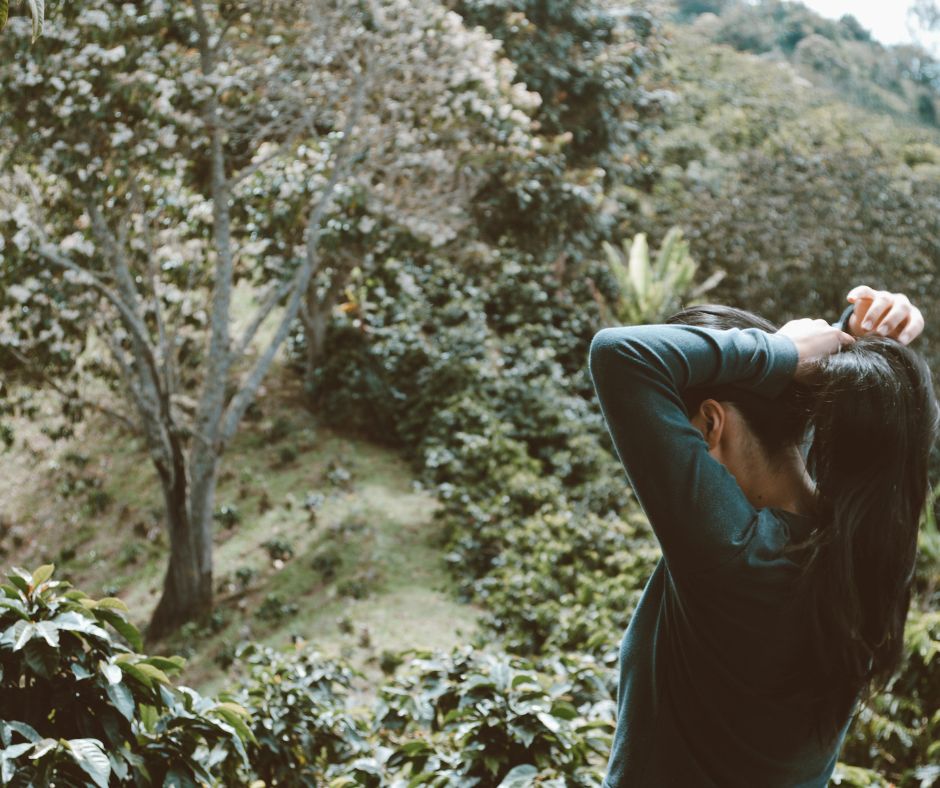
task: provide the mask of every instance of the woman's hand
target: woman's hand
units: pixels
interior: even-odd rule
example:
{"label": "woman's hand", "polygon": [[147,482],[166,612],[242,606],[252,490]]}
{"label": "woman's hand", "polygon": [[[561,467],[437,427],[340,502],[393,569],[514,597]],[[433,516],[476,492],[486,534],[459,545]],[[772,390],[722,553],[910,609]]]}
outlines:
{"label": "woman's hand", "polygon": [[922,332],[924,327],[924,319],[919,309],[912,304],[904,294],[875,290],[865,285],[861,285],[852,289],[847,295],[847,301],[856,304],[854,312],[849,321],[848,331],[856,337],[873,334],[894,338],[903,344],[908,344]]}
{"label": "woman's hand", "polygon": [[854,343],[854,337],[834,327],[825,320],[804,318],[788,322],[776,332],[790,338],[796,346],[799,356],[797,367],[794,376],[796,380],[804,380],[810,377],[814,371],[818,362],[837,352],[844,346]]}

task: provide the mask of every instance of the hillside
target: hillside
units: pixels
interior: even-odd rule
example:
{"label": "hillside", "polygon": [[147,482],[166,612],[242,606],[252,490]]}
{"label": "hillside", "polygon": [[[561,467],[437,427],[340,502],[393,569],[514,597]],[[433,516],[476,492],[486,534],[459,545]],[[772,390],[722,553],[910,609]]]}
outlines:
{"label": "hillside", "polygon": [[[170,641],[153,647],[153,653],[178,653],[190,658],[181,681],[208,692],[222,684],[226,659],[237,640],[249,638],[281,647],[297,637],[329,655],[343,655],[367,674],[359,686],[375,688],[383,650],[449,647],[475,629],[476,609],[456,600],[436,542],[435,499],[413,483],[409,467],[392,452],[322,427],[302,404],[287,374],[272,382],[261,413],[244,428],[229,453],[219,484],[215,546],[217,608],[210,620],[187,626]],[[4,455],[4,473],[0,483],[0,546],[5,564],[33,567],[49,561],[57,564],[57,574],[92,595],[116,595],[127,603],[137,624],[144,626],[157,601],[165,566],[166,538],[162,527],[159,490],[142,444],[101,418],[82,425],[75,438],[54,444],[28,423],[17,424],[17,445]]]}
{"label": "hillside", "polygon": [[817,88],[838,94],[840,100],[879,114],[884,114],[937,130],[940,96],[937,79],[937,64],[933,57],[915,45],[884,46],[849,13],[836,20],[824,17],[800,3],[783,0],[760,0],[756,3],[737,0],[678,0],[670,5],[673,18],[681,24],[696,28],[714,42],[756,55],[770,61],[790,63]]}

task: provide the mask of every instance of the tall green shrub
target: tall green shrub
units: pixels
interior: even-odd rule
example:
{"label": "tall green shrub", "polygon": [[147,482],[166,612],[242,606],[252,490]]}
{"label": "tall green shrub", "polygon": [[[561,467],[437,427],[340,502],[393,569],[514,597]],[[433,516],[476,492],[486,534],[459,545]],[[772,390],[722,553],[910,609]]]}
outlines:
{"label": "tall green shrub", "polygon": [[244,709],[236,704],[207,699],[187,687],[175,687],[169,677],[183,668],[183,658],[140,655],[140,634],[126,616],[127,609],[118,598],[92,599],[66,582],[53,579],[54,566],[45,564],[31,573],[13,567],[0,589],[0,776],[3,784],[26,785],[162,786],[213,783],[212,772],[224,778],[247,760],[245,745],[253,740]]}

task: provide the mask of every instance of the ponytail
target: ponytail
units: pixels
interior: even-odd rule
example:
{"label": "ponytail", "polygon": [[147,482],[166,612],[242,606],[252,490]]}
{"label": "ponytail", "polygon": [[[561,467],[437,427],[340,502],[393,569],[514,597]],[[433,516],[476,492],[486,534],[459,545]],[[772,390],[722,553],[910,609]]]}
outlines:
{"label": "ponytail", "polygon": [[[938,408],[929,369],[918,353],[894,340],[868,334],[822,362],[812,384],[791,384],[778,399],[769,402],[734,390],[733,386],[684,391],[683,400],[692,414],[707,397],[733,401],[770,457],[801,442],[809,429],[814,433],[807,457],[808,470],[816,481],[816,528],[804,542],[791,545],[787,550],[803,568],[797,600],[810,617],[810,662],[799,673],[799,691],[814,709],[820,738],[829,745],[839,735],[856,702],[885,685],[898,668],[903,654],[903,633],[911,596],[919,522],[927,496],[929,456],[938,432]],[[755,327],[773,333],[777,327],[753,313],[719,304],[689,307],[672,316],[667,322],[722,329]]]}
{"label": "ponytail", "polygon": [[904,626],[910,601],[920,517],[927,496],[929,455],[937,433],[938,411],[929,369],[919,355],[894,340],[869,335],[824,361],[813,386],[810,424],[814,433],[807,460],[808,469],[816,482],[818,528],[795,550],[807,549],[801,591],[808,604],[817,672],[815,697],[819,730],[825,740],[835,738],[858,699],[883,686],[898,668],[902,657]]}

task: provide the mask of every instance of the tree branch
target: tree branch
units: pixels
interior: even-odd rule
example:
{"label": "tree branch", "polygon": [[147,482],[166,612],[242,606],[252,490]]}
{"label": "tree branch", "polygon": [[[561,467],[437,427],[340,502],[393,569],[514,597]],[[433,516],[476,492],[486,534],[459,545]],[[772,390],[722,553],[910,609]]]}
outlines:
{"label": "tree branch", "polygon": [[[213,232],[216,255],[215,280],[211,299],[210,334],[206,375],[197,410],[196,429],[214,444],[225,403],[225,389],[232,361],[230,345],[230,311],[234,264],[231,243],[230,191],[226,173],[226,163],[217,97],[214,88],[205,109],[207,127],[210,133],[211,167],[211,194],[213,206]],[[194,0],[197,24],[199,50],[203,74],[209,77],[215,70],[215,56],[204,6],[202,0]]]}
{"label": "tree branch", "polygon": [[237,429],[238,424],[254,397],[261,383],[268,372],[280,347],[287,338],[291,325],[298,315],[303,298],[310,281],[320,263],[319,250],[319,228],[338,182],[345,174],[352,159],[349,141],[364,104],[366,81],[365,74],[360,73],[355,100],[347,118],[333,171],[320,199],[310,214],[306,229],[306,260],[290,280],[293,288],[288,304],[273,337],[225,410],[222,427],[219,438],[222,445],[229,441]]}
{"label": "tree branch", "polygon": [[246,166],[227,181],[230,189],[248,178],[271,161],[281,156],[298,141],[302,133],[309,123],[313,113],[308,111],[303,114],[289,129],[286,138],[279,144],[274,152],[257,160]]}

